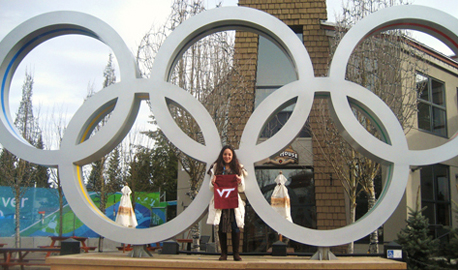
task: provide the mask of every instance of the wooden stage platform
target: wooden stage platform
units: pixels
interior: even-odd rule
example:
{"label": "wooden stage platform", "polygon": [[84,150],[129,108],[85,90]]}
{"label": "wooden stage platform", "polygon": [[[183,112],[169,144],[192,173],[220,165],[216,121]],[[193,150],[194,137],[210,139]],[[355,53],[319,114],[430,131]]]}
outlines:
{"label": "wooden stage platform", "polygon": [[215,255],[188,255],[184,254],[174,255],[162,255],[154,252],[153,257],[135,258],[129,257],[127,253],[115,252],[111,253],[105,252],[103,253],[86,253],[73,255],[57,256],[52,256],[46,259],[46,263],[49,265],[51,270],[63,269],[68,270],[119,270],[136,269],[167,270],[190,269],[223,269],[227,270],[238,269],[254,269],[259,270],[266,269],[270,270],[277,269],[285,270],[289,269],[300,270],[298,269],[317,270],[325,269],[330,270],[336,269],[343,270],[360,270],[364,269],[373,270],[406,269],[405,263],[395,261],[377,257],[341,257],[337,260],[329,261],[323,261],[309,260],[309,257],[286,256],[287,257],[261,256],[242,256],[243,261],[234,261],[228,256],[228,261],[218,261],[219,256]]}

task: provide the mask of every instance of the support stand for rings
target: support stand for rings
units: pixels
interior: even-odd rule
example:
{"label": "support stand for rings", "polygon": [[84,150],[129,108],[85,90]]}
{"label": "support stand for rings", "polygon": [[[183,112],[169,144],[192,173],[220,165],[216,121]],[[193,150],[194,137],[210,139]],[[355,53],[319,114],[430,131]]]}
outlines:
{"label": "support stand for rings", "polygon": [[133,249],[128,255],[128,256],[133,257],[138,257],[136,258],[145,257],[152,257],[153,255],[147,250],[146,245],[133,245]]}
{"label": "support stand for rings", "polygon": [[338,258],[331,252],[329,247],[318,247],[318,249],[316,253],[311,257],[311,260],[338,260]]}

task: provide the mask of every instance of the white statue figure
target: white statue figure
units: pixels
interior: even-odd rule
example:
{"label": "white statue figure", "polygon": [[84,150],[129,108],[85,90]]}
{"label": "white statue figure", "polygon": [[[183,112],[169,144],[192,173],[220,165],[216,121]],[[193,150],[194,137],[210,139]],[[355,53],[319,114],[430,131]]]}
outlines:
{"label": "white statue figure", "polygon": [[271,205],[273,209],[283,217],[289,221],[292,222],[291,212],[290,199],[287,188],[286,188],[285,184],[287,180],[281,171],[277,177],[276,177],[275,181],[277,185],[274,190],[271,197]]}
{"label": "white statue figure", "polygon": [[122,195],[121,197],[119,206],[118,211],[115,222],[123,226],[127,227],[131,227],[135,228],[138,224],[135,213],[132,207],[132,204],[130,199],[130,195],[132,192],[127,183],[125,183],[125,185],[122,189],[121,191]]}

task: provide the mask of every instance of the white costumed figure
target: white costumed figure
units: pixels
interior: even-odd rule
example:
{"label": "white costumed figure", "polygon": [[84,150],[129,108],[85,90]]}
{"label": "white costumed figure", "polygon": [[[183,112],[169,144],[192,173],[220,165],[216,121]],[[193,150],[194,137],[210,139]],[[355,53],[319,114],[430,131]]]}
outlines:
{"label": "white costumed figure", "polygon": [[123,187],[121,191],[122,195],[121,197],[119,206],[118,211],[115,222],[123,226],[127,227],[131,227],[135,228],[138,224],[135,213],[132,207],[131,198],[130,200],[130,195],[132,192],[131,190],[126,183],[124,187]]}
{"label": "white costumed figure", "polygon": [[281,171],[280,174],[276,177],[275,181],[277,185],[274,190],[271,197],[271,205],[273,209],[283,217],[289,221],[292,222],[291,212],[290,199],[287,188],[286,188],[285,184],[287,180]]}

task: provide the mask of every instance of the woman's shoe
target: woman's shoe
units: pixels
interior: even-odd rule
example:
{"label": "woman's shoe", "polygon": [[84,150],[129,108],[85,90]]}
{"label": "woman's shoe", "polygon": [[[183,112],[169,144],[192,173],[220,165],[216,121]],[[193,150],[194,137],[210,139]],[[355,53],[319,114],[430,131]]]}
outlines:
{"label": "woman's shoe", "polygon": [[242,261],[242,259],[240,256],[239,252],[240,236],[240,232],[237,233],[233,232],[232,233],[233,255],[234,261]]}
{"label": "woman's shoe", "polygon": [[221,255],[219,259],[220,261],[225,260],[227,260],[227,234],[225,233],[218,232],[219,239],[220,241],[221,251]]}

